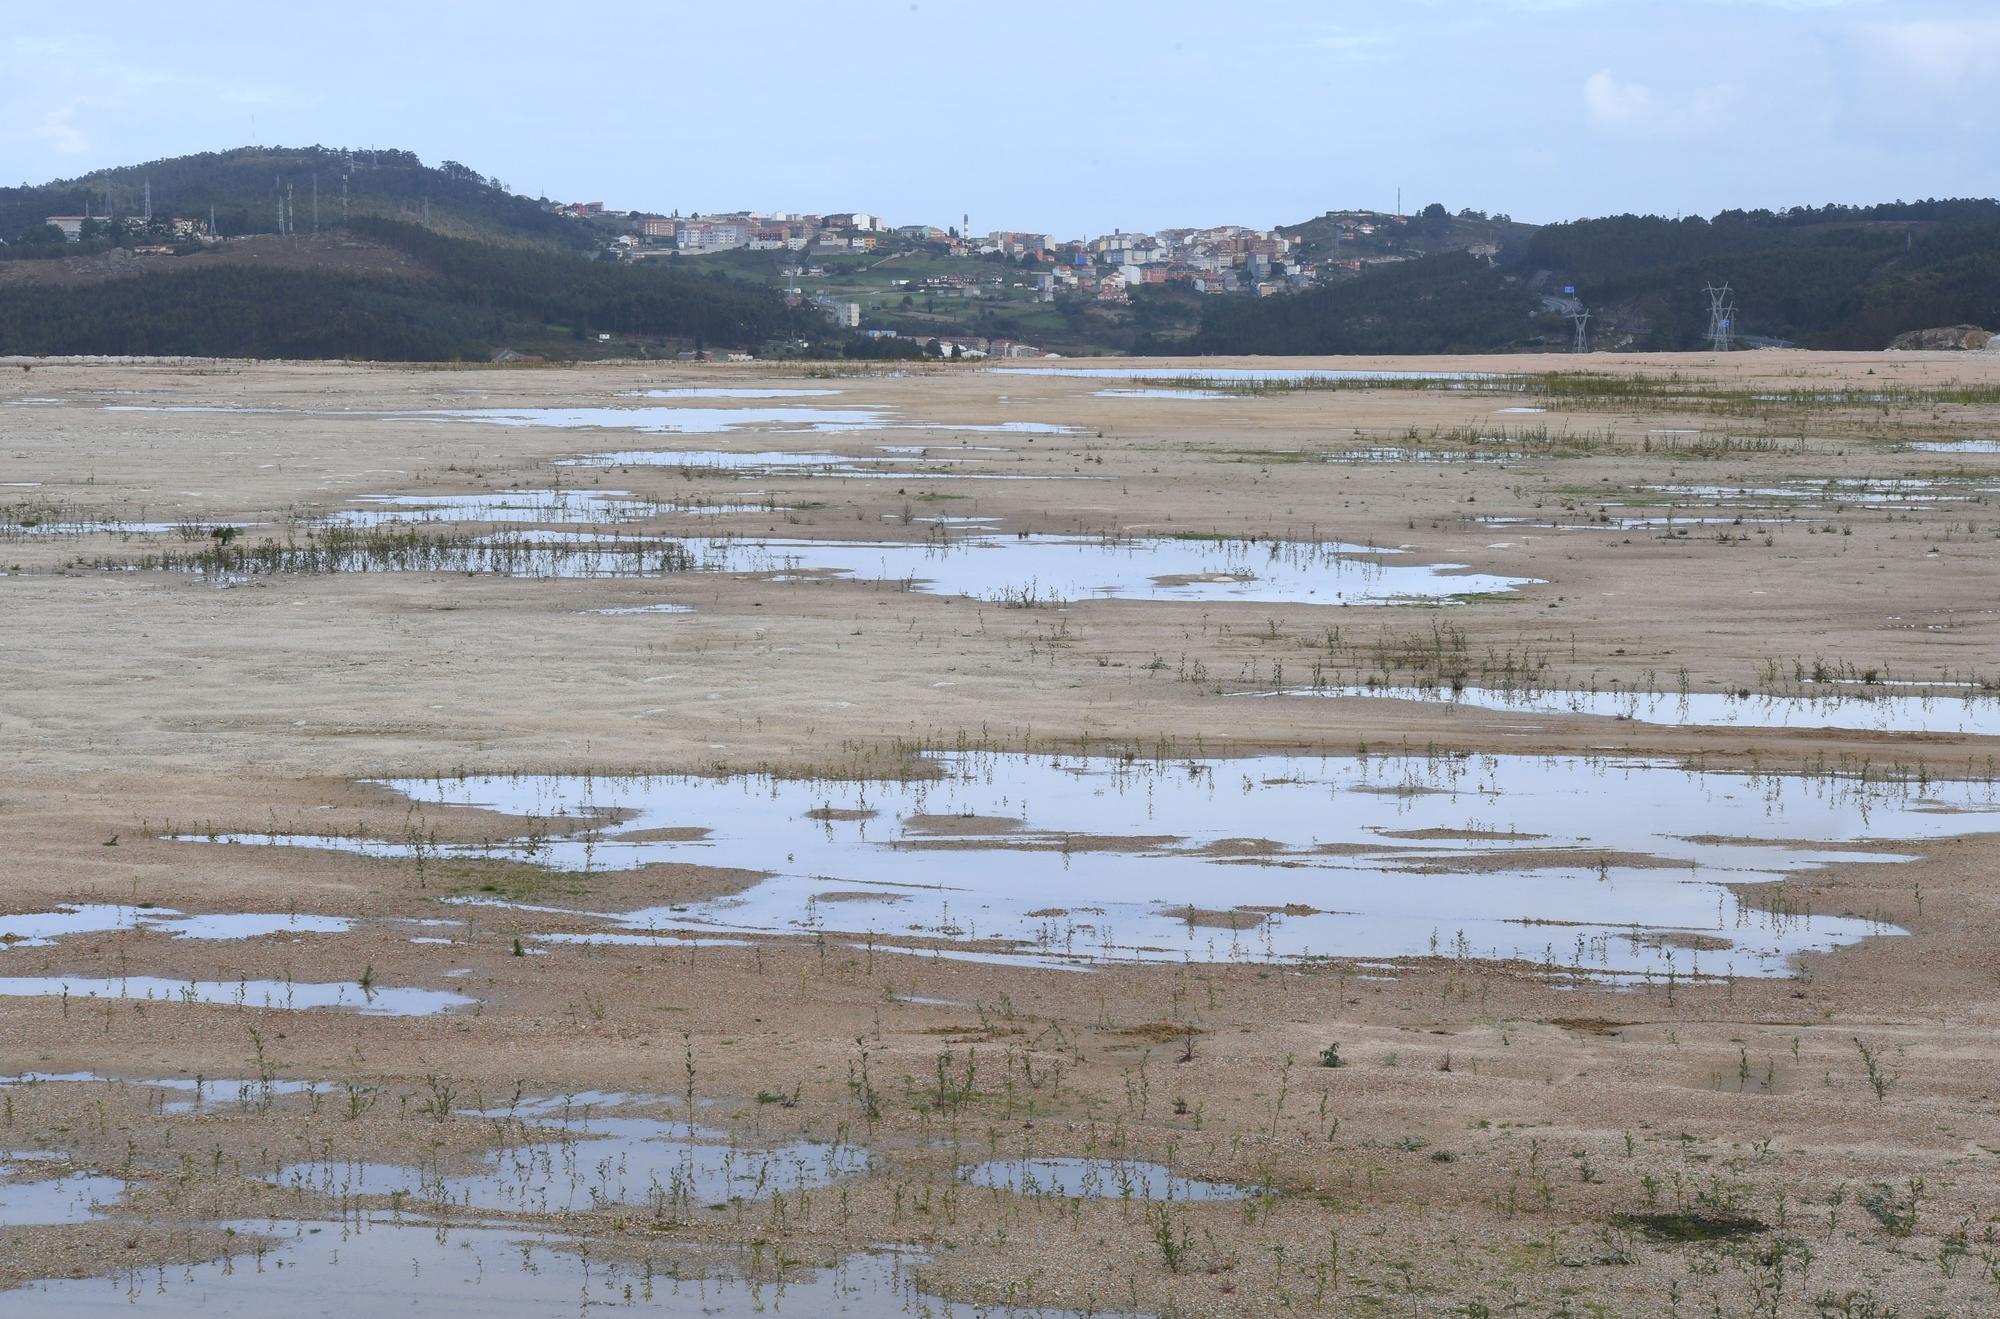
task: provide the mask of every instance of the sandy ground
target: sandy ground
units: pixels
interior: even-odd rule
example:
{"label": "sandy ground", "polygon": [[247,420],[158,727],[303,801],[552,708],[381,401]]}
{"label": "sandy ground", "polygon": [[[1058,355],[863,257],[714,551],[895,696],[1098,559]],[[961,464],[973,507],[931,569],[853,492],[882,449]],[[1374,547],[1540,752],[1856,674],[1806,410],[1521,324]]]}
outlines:
{"label": "sandy ground", "polygon": [[[129,1179],[125,1201],[91,1223],[0,1229],[0,1283],[212,1256],[223,1217],[339,1215],[339,1201],[264,1185],[294,1155],[472,1164],[506,1132],[450,1110],[589,1088],[697,1098],[750,1148],[806,1137],[865,1146],[874,1170],[832,1189],[751,1198],[728,1213],[608,1209],[561,1220],[605,1253],[753,1269],[894,1244],[928,1251],[927,1285],[960,1301],[1173,1314],[1978,1315],[2000,1308],[1999,915],[1992,834],[1906,847],[1902,864],[1836,864],[1745,891],[1755,906],[1865,916],[1908,931],[1804,959],[1790,977],[1615,988],[1539,966],[1437,955],[1394,962],[1103,964],[1088,973],[774,936],[735,946],[522,948],[522,937],[582,928],[563,914],[442,907],[442,897],[498,893],[549,906],[614,911],[738,892],[752,876],[689,865],[560,876],[504,861],[391,859],[164,839],[244,830],[475,842],[521,829],[491,812],[423,810],[361,779],[467,773],[908,773],[923,749],[1132,752],[1154,760],[1270,751],[1635,756],[1874,778],[1991,777],[2000,739],[1937,733],[1709,728],[1247,692],[1375,680],[1795,694],[1809,674],[1990,685],[2000,678],[2000,454],[1922,452],[1911,443],[2000,437],[2000,405],[1948,390],[2000,388],[2000,355],[1781,355],[1589,359],[1591,372],[1699,379],[1707,402],[1574,406],[1487,389],[1305,391],[1190,400],[1099,396],[1125,382],[960,370],[803,376],[770,368],[391,369],[324,364],[5,365],[0,385],[0,915],[83,901],[358,917],[348,932],[206,943],[129,930],[0,948],[0,974],[370,984],[455,990],[476,1004],[426,1019],[161,1001],[0,998],[0,1069],[116,1078],[269,1077],[315,1082],[326,1094],[166,1115],[148,1087],[79,1081],[8,1087],[2,1147]],[[1442,606],[1074,601],[1015,607],[876,582],[697,572],[604,581],[396,571],[258,575],[228,584],[130,565],[202,549],[211,525],[248,523],[240,542],[298,538],[366,495],[546,489],[553,484],[662,501],[625,532],[924,540],[936,515],[989,517],[1000,532],[1340,541],[1536,583]],[[1170,1205],[1015,1197],[961,1184],[962,1164],[1017,1153],[1145,1158],[1270,1197]],[[403,418],[420,409],[639,406],[878,408],[895,429],[803,434],[768,425],[686,436]],[[805,450],[876,459],[886,443],[956,458],[895,479],[556,463],[575,454],[637,449]],[[739,385],[840,390],[822,399],[627,399],[634,389]],[[1575,358],[1283,364],[1521,372],[1573,369]],[[1527,526],[1668,513],[1659,484],[1792,494],[1678,496],[1673,526]],[[1843,408],[1758,401],[1759,394],[1841,389],[1884,394]],[[410,942],[414,919],[465,918],[448,944]],[[47,520],[188,528],[27,532]],[[1226,891],[1190,920],[1240,924]],[[1023,422],[1070,426],[1066,435],[974,429]],[[664,602],[690,613],[592,613]],[[942,479],[969,470],[1036,480]]]}

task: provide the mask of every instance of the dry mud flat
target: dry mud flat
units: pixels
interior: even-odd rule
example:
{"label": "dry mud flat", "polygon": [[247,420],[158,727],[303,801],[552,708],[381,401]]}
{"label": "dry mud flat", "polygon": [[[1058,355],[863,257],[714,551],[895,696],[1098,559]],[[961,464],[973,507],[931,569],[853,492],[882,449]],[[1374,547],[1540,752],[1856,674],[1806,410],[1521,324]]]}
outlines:
{"label": "dry mud flat", "polygon": [[[858,1313],[1981,1315],[2000,1306],[1995,1045],[2000,363],[1979,356],[1778,354],[1546,360],[1156,364],[1163,376],[689,368],[450,370],[220,363],[9,365],[0,377],[0,1075],[0,1286],[22,1313],[254,1314],[341,1302],[439,1312]],[[1438,375],[1275,381],[1225,373],[1274,369]]]}

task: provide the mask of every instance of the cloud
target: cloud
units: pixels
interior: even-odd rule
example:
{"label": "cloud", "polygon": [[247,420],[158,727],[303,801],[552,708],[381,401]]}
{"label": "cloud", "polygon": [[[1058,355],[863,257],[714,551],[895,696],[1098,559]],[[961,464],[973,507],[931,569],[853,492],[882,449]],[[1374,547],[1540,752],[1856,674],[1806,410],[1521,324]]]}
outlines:
{"label": "cloud", "polygon": [[1384,31],[1361,31],[1329,29],[1322,31],[1311,38],[1310,44],[1315,48],[1352,61],[1377,61],[1387,58],[1394,44],[1392,36]]}
{"label": "cloud", "polygon": [[1582,86],[1586,119],[1596,131],[1609,137],[1656,141],[1697,139],[1716,135],[1743,111],[1746,97],[1742,88],[1733,84],[1712,85],[1670,96],[1661,93],[1648,83],[1621,80],[1608,68],[1593,73]]}
{"label": "cloud", "polygon": [[167,58],[151,60],[107,44],[98,37],[28,35],[0,36],[0,146],[10,147],[32,174],[72,170],[74,157],[107,150],[122,163],[158,143],[157,130],[167,123],[196,137],[234,130],[238,115],[269,105],[299,104],[314,99],[311,93],[291,91],[230,70],[219,72]]}
{"label": "cloud", "polygon": [[74,155],[86,152],[91,148],[90,137],[76,122],[76,115],[87,107],[82,100],[72,100],[68,104],[48,109],[28,128],[27,135],[42,142],[59,154]]}
{"label": "cloud", "polygon": [[1923,20],[1867,23],[1862,28],[1864,43],[1877,60],[1892,65],[1911,78],[1920,79],[1926,92],[1953,89],[1973,79],[1986,82],[2000,76],[2000,19],[1929,19]]}
{"label": "cloud", "polygon": [[1653,119],[1659,112],[1659,98],[1650,86],[1635,82],[1620,82],[1607,68],[1592,74],[1585,84],[1584,91],[1586,106],[1592,121],[1601,127],[1617,127]]}

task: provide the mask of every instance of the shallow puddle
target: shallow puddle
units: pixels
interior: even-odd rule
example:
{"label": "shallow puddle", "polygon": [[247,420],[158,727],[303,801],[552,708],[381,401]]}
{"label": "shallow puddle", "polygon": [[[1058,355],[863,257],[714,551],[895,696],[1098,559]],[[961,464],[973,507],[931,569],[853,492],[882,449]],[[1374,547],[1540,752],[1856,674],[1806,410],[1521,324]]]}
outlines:
{"label": "shallow puddle", "polygon": [[393,420],[463,422],[513,427],[621,429],[653,434],[717,434],[748,427],[795,430],[811,433],[840,433],[886,429],[891,423],[891,412],[880,408],[786,407],[705,408],[699,407],[616,407],[441,409],[388,414]]}
{"label": "shallow puddle", "polygon": [[714,571],[767,573],[782,578],[823,573],[875,581],[904,582],[917,591],[1012,604],[1050,604],[1090,598],[1198,602],[1240,601],[1342,605],[1388,603],[1510,591],[1533,580],[1465,572],[1462,565],[1406,565],[1381,561],[1397,553],[1358,545],[1170,539],[1111,540],[1050,535],[968,534],[940,542],[862,542],[819,540],[690,539],[684,542],[700,566]]}
{"label": "shallow puddle", "polygon": [[[1271,757],[1162,763],[936,752],[922,758],[936,777],[908,781],[679,777],[613,779],[570,776],[386,781],[415,802],[488,808],[532,821],[514,843],[436,848],[445,857],[499,857],[573,872],[619,872],[659,863],[735,868],[765,875],[732,897],[619,912],[524,909],[637,933],[837,935],[854,941],[939,940],[951,951],[1064,966],[1133,958],[1206,961],[1443,956],[1524,960],[1587,974],[1785,974],[1794,955],[1896,931],[1876,922],[1793,910],[1765,911],[1727,886],[1762,882],[1838,860],[1893,862],[1903,858],[1853,845],[1963,836],[2000,827],[2000,791],[1988,784],[1934,782],[1920,792],[1831,779],[1689,771],[1665,761],[1518,757],[1322,759]],[[404,842],[242,834],[222,841],[322,847],[407,859]],[[828,892],[879,894],[896,902],[821,901]],[[592,822],[586,834],[552,832],[550,822]]]}
{"label": "shallow puddle", "polygon": [[[611,533],[531,529],[458,540],[399,540],[376,546],[358,540],[350,547],[327,540],[298,546],[250,547],[227,578],[276,572],[439,572],[539,578],[646,578],[695,571],[765,575],[776,581],[841,578],[896,584],[907,590],[1024,606],[1061,604],[1084,599],[1361,605],[1443,600],[1511,591],[1536,580],[1470,572],[1458,564],[1415,565],[1394,562],[1400,551],[1350,544],[1200,539],[1142,539],[979,533],[917,541],[874,541],[790,538],[690,537],[623,538]],[[174,564],[185,571],[205,573],[205,563],[199,557]]]}
{"label": "shallow puddle", "polygon": [[[276,1185],[332,1197],[392,1196],[404,1207],[439,1212],[562,1214],[619,1206],[648,1209],[657,1216],[681,1216],[708,1207],[824,1185],[868,1170],[867,1153],[860,1147],[801,1141],[763,1150],[730,1144],[727,1133],[655,1118],[599,1114],[586,1108],[559,1126],[509,1127],[521,1140],[490,1153],[479,1172],[457,1173],[388,1163],[339,1161],[291,1164],[272,1179]],[[538,1124],[551,1118],[548,1110],[517,1114],[523,1121]]]}
{"label": "shallow puddle", "polygon": [[341,933],[351,929],[350,919],[292,913],[226,913],[190,916],[169,909],[108,904],[65,905],[52,912],[0,917],[0,950],[12,946],[45,946],[66,935],[140,929],[164,933],[180,939],[207,940],[237,940],[284,934]]}
{"label": "shallow puddle", "polygon": [[[893,462],[892,458],[845,455],[820,451],[764,450],[743,452],[711,450],[628,450],[593,454],[561,460],[561,465],[601,467],[661,466],[735,473],[765,474],[803,470],[832,472],[843,475],[880,474],[864,465]],[[917,473],[900,473],[910,479],[917,479]]]}
{"label": "shallow puddle", "polygon": [[421,1314],[430,1319],[546,1319],[552,1315],[606,1311],[675,1319],[783,1314],[802,1316],[967,1315],[1077,1319],[1068,1312],[1036,1307],[958,1306],[921,1292],[921,1258],[887,1253],[855,1253],[824,1269],[795,1271],[789,1281],[748,1281],[728,1276],[677,1278],[650,1263],[594,1257],[586,1241],[504,1226],[446,1226],[363,1214],[338,1223],[240,1222],[229,1225],[243,1243],[228,1260],[127,1272],[113,1278],[40,1282],[0,1295],[0,1303],[39,1316],[131,1315],[141,1319],[356,1319],[389,1314]]}
{"label": "shallow puddle", "polygon": [[279,1099],[301,1095],[328,1096],[347,1092],[338,1084],[264,1077],[252,1080],[198,1077],[151,1078],[128,1080],[90,1072],[58,1073],[30,1073],[0,1077],[0,1088],[58,1084],[84,1084],[156,1092],[146,1096],[147,1110],[169,1116],[191,1113],[221,1113],[233,1109],[264,1113]]}
{"label": "shallow puddle", "polygon": [[827,388],[733,387],[690,387],[659,388],[625,392],[620,397],[660,398],[786,399],[837,396],[842,390]]}
{"label": "shallow puddle", "polygon": [[52,1177],[47,1175],[46,1165],[57,1160],[45,1154],[0,1152],[0,1227],[47,1226],[81,1223],[101,1216],[98,1206],[116,1203],[123,1197],[125,1185],[121,1179],[80,1172],[64,1172]]}
{"label": "shallow puddle", "polygon": [[312,983],[269,980],[212,981],[180,980],[149,976],[102,978],[66,976],[0,976],[0,997],[56,997],[74,1005],[84,1000],[99,1000],[213,1004],[287,1010],[338,1008],[366,1015],[431,1015],[471,1004],[474,1000],[455,993],[424,989],[374,986],[366,989],[355,983]]}
{"label": "shallow puddle", "polygon": [[1159,387],[1155,388],[1112,388],[1095,391],[1093,397],[1137,399],[1180,400],[1195,401],[1228,399],[1239,396],[1223,391],[1195,388],[1180,388]]}
{"label": "shallow puddle", "polygon": [[876,407],[837,408],[789,406],[781,407],[710,408],[693,407],[444,409],[388,414],[391,420],[469,422],[513,427],[619,429],[651,434],[718,434],[750,427],[827,434],[890,430],[924,430],[1000,434],[1060,435],[1071,433],[1071,428],[1051,423],[1024,421],[965,424],[902,420],[892,409]]}
{"label": "shallow puddle", "polygon": [[1247,695],[1389,700],[1525,714],[1607,717],[1664,726],[1832,729],[2000,736],[2000,697],[1844,694],[1797,697],[1711,693],[1675,693],[1613,691],[1504,691],[1469,687],[1461,689],[1409,687],[1342,686]]}
{"label": "shallow puddle", "polygon": [[1166,1200],[1194,1201],[1244,1198],[1256,1194],[1254,1189],[1181,1177],[1157,1163],[1097,1158],[1051,1157],[990,1161],[967,1169],[965,1179],[970,1185],[1001,1190],[1015,1195],[1089,1199]]}
{"label": "shallow puddle", "polygon": [[1194,367],[1003,367],[986,369],[992,374],[1070,377],[1099,379],[1184,381],[1197,386],[1199,382],[1259,384],[1311,382],[1422,381],[1453,382],[1505,379],[1494,373],[1376,370],[1258,369]]}
{"label": "shallow puddle", "polygon": [[956,454],[992,450],[920,446],[878,446],[884,456],[847,455],[821,451],[767,450],[744,452],[711,449],[623,450],[587,454],[558,461],[559,466],[604,468],[669,467],[689,476],[723,472],[734,476],[824,475],[843,478],[919,482],[947,480],[1034,481],[1065,479],[1098,480],[1103,478],[1072,473],[1018,473],[959,469]]}
{"label": "shallow puddle", "polygon": [[364,507],[335,512],[326,521],[332,525],[364,528],[431,523],[491,523],[554,525],[605,524],[633,521],[665,511],[683,511],[632,497],[629,492],[616,490],[581,491],[546,489],[460,495],[400,494],[361,497],[354,502]]}
{"label": "shallow puddle", "polygon": [[1732,486],[1661,483],[1639,487],[1646,492],[1708,503],[1809,503],[1821,505],[1908,506],[1975,501],[1995,492],[1995,487],[1971,481],[1940,478],[1907,477],[1903,478],[1813,478],[1755,486]]}
{"label": "shallow puddle", "polygon": [[656,603],[644,605],[609,607],[586,611],[591,614],[603,616],[621,616],[655,614],[687,614],[695,612],[690,606],[668,603]]}
{"label": "shallow puddle", "polygon": [[1966,439],[1955,441],[1914,442],[1903,446],[1909,450],[1937,453],[1981,454],[2000,454],[2000,439]]}
{"label": "shallow puddle", "polygon": [[[181,534],[193,542],[208,536],[212,524],[132,520],[102,516],[97,513],[63,506],[22,503],[11,507],[0,506],[0,540],[43,538],[69,538],[99,535],[127,536]],[[244,524],[235,524],[240,531]]]}
{"label": "shallow puddle", "polygon": [[1718,516],[1684,515],[1616,516],[1601,514],[1544,519],[1514,515],[1490,515],[1476,518],[1483,525],[1514,529],[1562,531],[1627,531],[1659,528],[1668,530],[1701,526],[1763,526],[1782,525],[1796,520],[1789,516]]}
{"label": "shallow puddle", "polygon": [[[106,412],[289,415],[412,422],[450,422],[557,429],[613,429],[655,434],[718,434],[745,428],[753,428],[827,434],[886,430],[929,430],[971,433],[1050,435],[1074,433],[1071,427],[1045,422],[957,423],[905,420],[892,408],[875,406],[838,408],[819,406],[730,407],[668,406],[610,407],[518,407],[392,411],[291,409],[209,406],[118,405],[105,405]],[[714,390],[632,392],[623,397],[766,399],[835,395],[838,390]]]}

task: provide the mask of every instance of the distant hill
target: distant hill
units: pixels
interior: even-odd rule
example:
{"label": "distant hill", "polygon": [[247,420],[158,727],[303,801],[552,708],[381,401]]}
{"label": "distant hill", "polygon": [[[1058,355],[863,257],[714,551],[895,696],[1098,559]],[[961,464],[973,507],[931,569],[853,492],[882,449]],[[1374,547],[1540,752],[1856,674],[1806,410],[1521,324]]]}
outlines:
{"label": "distant hill", "polygon": [[[772,290],[670,269],[597,261],[560,251],[455,238],[397,220],[356,217],[341,235],[234,240],[215,250],[160,258],[117,254],[0,264],[0,354],[142,354],[402,360],[482,360],[505,347],[555,357],[580,357],[607,350],[630,355],[685,346],[754,348],[774,340],[823,333]],[[600,350],[597,335],[613,335],[616,345]]]}
{"label": "distant hill", "polygon": [[[808,306],[786,306],[785,253],[746,253],[654,262],[603,261],[623,223],[580,224],[456,161],[429,166],[409,151],[313,148],[248,147],[161,160],[0,192],[0,351],[470,359],[508,348],[559,358],[701,346],[754,348],[807,339],[816,353],[887,355],[920,351],[914,339],[874,340],[831,328]],[[1588,309],[1595,348],[1681,350],[1701,347],[1708,320],[1702,286],[1727,281],[1735,293],[1739,342],[1880,350],[1906,332],[1958,325],[2000,329],[2000,202],[1974,199],[1721,213],[1713,218],[1624,215],[1536,227],[1482,212],[1429,205],[1409,217],[1349,209],[1281,228],[1295,244],[1290,263],[1318,268],[1317,286],[1267,297],[1197,295],[1184,285],[1141,287],[1129,303],[954,298],[934,308],[932,291],[888,288],[888,269],[905,279],[974,267],[869,253],[845,264],[885,272],[870,327],[1021,339],[1071,352],[1348,353],[1498,352],[1568,347],[1567,311]],[[85,225],[80,243],[47,226],[50,215],[141,216],[149,194],[154,219],[215,220],[221,243],[166,226]],[[863,298],[866,283],[845,267],[807,289]],[[1003,262],[974,270],[1023,291],[1027,280]]]}
{"label": "distant hill", "polygon": [[1904,331],[1957,323],[2000,324],[2000,201],[1950,200],[1873,206],[1725,212],[1711,219],[1627,215],[1551,226],[1538,230],[1511,266],[1525,278],[1546,291],[1557,282],[1577,287],[1577,298],[1600,314],[1599,342],[1664,349],[1691,348],[1699,343],[1709,319],[1701,287],[1728,281],[1736,294],[1739,333],[1825,348],[1882,349]]}
{"label": "distant hill", "polygon": [[1490,351],[1514,347],[1536,335],[1539,300],[1490,262],[1463,252],[1454,252],[1383,266],[1358,278],[1296,294],[1256,298],[1211,298],[1203,308],[1200,326],[1190,346],[1198,353],[1278,355],[1414,354]]}
{"label": "distant hill", "polygon": [[302,235],[314,231],[314,188],[320,230],[336,229],[343,218],[383,217],[416,221],[428,214],[431,229],[456,236],[573,247],[588,241],[578,227],[531,199],[514,195],[499,181],[453,161],[427,167],[414,153],[398,150],[351,151],[315,146],[302,148],[250,147],[153,161],[34,186],[0,188],[0,240],[12,242],[53,215],[142,215],[149,182],[153,215],[207,220],[213,210],[218,232],[226,236],[279,232],[281,201],[289,210],[289,230]]}
{"label": "distant hill", "polygon": [[[1738,338],[1825,348],[1882,349],[1903,332],[1960,323],[2000,328],[2000,202],[1978,199],[1723,213],[1711,219],[1629,215],[1491,232],[1492,256],[1469,256],[1470,247],[1367,268],[1346,282],[1287,297],[1208,301],[1192,346],[1210,353],[1413,352],[1430,343],[1487,351],[1564,347],[1571,333],[1561,313],[1575,306],[1591,311],[1593,346],[1678,351],[1700,347],[1709,321],[1702,286],[1729,282],[1736,297]],[[1433,216],[1441,247],[1473,236],[1457,218]],[[1469,272],[1475,260],[1489,273]]]}
{"label": "distant hill", "polygon": [[1413,217],[1366,211],[1335,211],[1295,225],[1280,226],[1278,232],[1295,242],[1300,262],[1321,263],[1351,261],[1366,263],[1408,259],[1448,252],[1489,249],[1502,253],[1519,249],[1535,232],[1535,226],[1472,210],[1451,214],[1441,205],[1430,205]]}

